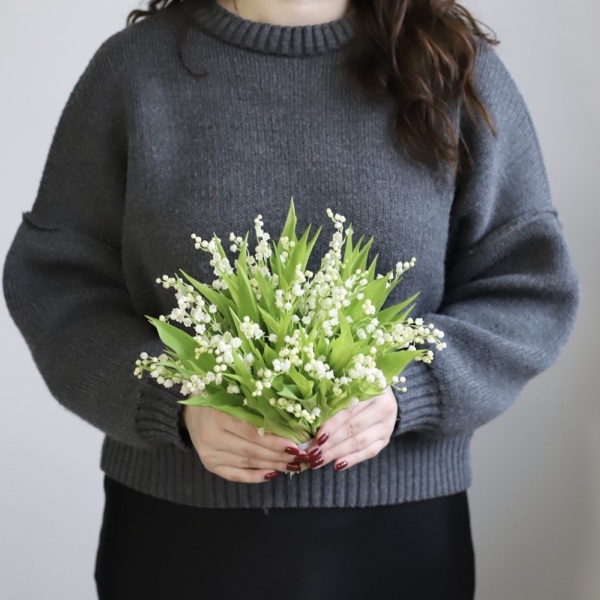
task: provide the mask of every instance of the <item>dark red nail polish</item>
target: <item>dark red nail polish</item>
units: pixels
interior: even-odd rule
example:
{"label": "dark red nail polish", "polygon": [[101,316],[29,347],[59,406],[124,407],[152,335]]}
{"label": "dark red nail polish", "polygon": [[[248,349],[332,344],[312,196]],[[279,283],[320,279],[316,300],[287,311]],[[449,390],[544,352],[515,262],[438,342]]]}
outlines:
{"label": "dark red nail polish", "polygon": [[278,473],[276,471],[272,471],[272,472],[267,473],[264,478],[266,480],[272,480],[277,478],[278,477]]}
{"label": "dark red nail polish", "polygon": [[329,434],[328,433],[324,433],[317,438],[317,442],[319,446],[323,445],[329,438]]}
{"label": "dark red nail polish", "polygon": [[336,463],[334,467],[336,471],[340,471],[346,468],[348,465],[347,461],[343,461]]}
{"label": "dark red nail polish", "polygon": [[300,472],[302,467],[301,464],[297,464],[292,462],[293,463],[288,463],[286,466],[286,470],[289,471],[296,472]]}
{"label": "dark red nail polish", "polygon": [[311,460],[322,455],[322,451],[321,451],[320,447],[316,447],[308,453],[309,460]]}
{"label": "dark red nail polish", "polygon": [[291,461],[295,464],[304,464],[308,462],[308,457],[306,456],[304,457],[294,457],[293,461]]}
{"label": "dark red nail polish", "polygon": [[292,447],[287,447],[285,450],[285,452],[291,455],[298,456],[300,452],[300,450],[296,448]]}
{"label": "dark red nail polish", "polygon": [[309,466],[311,469],[317,467],[321,465],[324,461],[324,460],[322,456],[314,460],[312,460],[309,464]]}

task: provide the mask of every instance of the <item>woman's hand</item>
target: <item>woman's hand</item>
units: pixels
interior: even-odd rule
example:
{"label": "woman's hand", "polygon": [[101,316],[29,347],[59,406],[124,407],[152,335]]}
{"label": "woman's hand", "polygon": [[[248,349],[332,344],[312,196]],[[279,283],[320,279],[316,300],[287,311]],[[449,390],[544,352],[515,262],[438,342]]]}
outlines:
{"label": "woman's hand", "polygon": [[317,433],[316,440],[307,450],[310,468],[318,468],[334,461],[334,468],[339,471],[374,457],[388,444],[396,423],[398,409],[397,402],[392,389],[388,386],[382,394],[354,405],[339,412],[323,424]]}
{"label": "woman's hand", "polygon": [[292,456],[297,456],[299,452],[296,444],[288,440],[271,434],[259,435],[257,428],[211,407],[197,407],[185,405],[183,411],[183,419],[193,444],[204,467],[209,471],[230,481],[248,483],[261,483],[277,477],[277,471],[300,471],[300,465],[291,462]]}

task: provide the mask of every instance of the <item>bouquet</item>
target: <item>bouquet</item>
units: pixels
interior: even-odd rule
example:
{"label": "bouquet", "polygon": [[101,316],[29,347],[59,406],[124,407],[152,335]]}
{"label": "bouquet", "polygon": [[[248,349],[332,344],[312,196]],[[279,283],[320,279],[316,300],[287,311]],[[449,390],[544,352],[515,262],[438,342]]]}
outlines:
{"label": "bouquet", "polygon": [[444,349],[443,332],[421,320],[408,317],[418,293],[395,305],[383,308],[386,299],[399,282],[403,273],[415,265],[415,260],[397,263],[395,270],[385,275],[376,274],[377,256],[368,264],[368,254],[374,238],[354,240],[352,226],[345,226],[346,218],[327,209],[334,231],[327,251],[316,274],[306,268],[321,228],[311,237],[309,225],[298,239],[296,232],[297,221],[292,197],[285,225],[277,242],[266,231],[260,214],[254,220],[256,243],[252,254],[248,232],[243,238],[231,233],[229,237],[229,251],[235,258],[233,265],[217,235],[208,240],[192,233],[194,247],[210,254],[216,278],[211,285],[198,281],[184,271],[172,277],[164,275],[156,281],[167,289],[174,289],[177,306],[167,315],[148,317],[167,349],[157,358],[142,351],[133,373],[140,379],[145,371],[166,389],[181,385],[182,404],[212,407],[258,427],[260,435],[269,432],[301,444],[313,438],[321,424],[343,408],[383,393],[388,384],[405,393],[402,371],[413,359],[430,363],[434,353],[423,345],[432,344],[439,350]]}

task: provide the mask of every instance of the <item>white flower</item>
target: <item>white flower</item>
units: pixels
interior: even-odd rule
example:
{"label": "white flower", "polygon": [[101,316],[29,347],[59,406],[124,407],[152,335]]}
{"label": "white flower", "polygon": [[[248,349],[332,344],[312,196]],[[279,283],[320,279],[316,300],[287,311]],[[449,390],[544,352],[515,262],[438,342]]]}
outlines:
{"label": "white flower", "polygon": [[375,314],[376,310],[375,306],[372,303],[370,299],[367,299],[362,305],[363,312],[367,315],[371,315]]}
{"label": "white flower", "polygon": [[240,331],[249,339],[257,339],[261,338],[265,333],[260,329],[259,325],[251,321],[249,317],[245,316],[243,320],[240,324]]}

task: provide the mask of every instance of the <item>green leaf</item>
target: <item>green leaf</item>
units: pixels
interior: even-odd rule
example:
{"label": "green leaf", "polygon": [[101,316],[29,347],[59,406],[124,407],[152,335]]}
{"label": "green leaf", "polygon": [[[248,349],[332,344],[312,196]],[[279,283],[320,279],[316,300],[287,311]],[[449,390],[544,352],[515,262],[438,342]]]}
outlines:
{"label": "green leaf", "polygon": [[183,360],[193,360],[195,357],[195,350],[198,346],[195,340],[189,334],[167,322],[145,315],[148,319],[155,327],[162,342],[176,353],[177,357]]}
{"label": "green leaf", "polygon": [[267,279],[260,271],[256,271],[253,275],[257,280],[261,294],[261,298],[258,302],[259,307],[264,309],[271,314],[275,314],[278,310],[275,303],[274,287],[270,280]]}
{"label": "green leaf", "polygon": [[245,270],[248,270],[247,260],[248,250],[248,241],[249,233],[246,234],[238,252],[238,257],[236,261],[236,269],[238,264],[240,266]]}
{"label": "green leaf", "polygon": [[293,199],[293,197],[291,197],[288,213],[285,224],[280,237],[286,237],[290,240],[297,241],[295,230],[296,230],[297,220]]}
{"label": "green leaf", "polygon": [[230,311],[237,312],[236,304],[222,293],[205,284],[198,281],[182,270],[181,272],[185,278],[209,303],[214,304],[221,315],[231,325],[233,324],[230,317]]}
{"label": "green leaf", "polygon": [[273,333],[278,335],[280,327],[279,321],[270,314],[265,310],[259,307],[259,310],[265,325],[269,333]]}
{"label": "green leaf", "polygon": [[330,345],[328,362],[338,376],[346,368],[348,363],[352,358],[354,354],[354,342],[350,326],[342,313],[339,320],[340,331],[339,335]]}
{"label": "green leaf", "polygon": [[[346,235],[346,237],[343,255],[343,263],[352,255],[353,249],[353,236],[351,223],[347,229],[350,229],[350,233]],[[346,279],[351,273],[349,273],[342,278]],[[345,275],[345,270],[344,273]]]}
{"label": "green leaf", "polygon": [[348,313],[355,322],[361,319],[365,316],[362,306],[367,299],[370,299],[376,310],[379,310],[387,298],[390,288],[386,288],[387,282],[386,278],[384,277],[372,281],[363,289],[364,297],[363,301],[356,301],[348,312]]}
{"label": "green leaf", "polygon": [[239,353],[234,350],[232,352],[234,361],[235,371],[238,376],[242,378],[243,384],[247,386],[249,389],[253,389],[254,377],[253,379],[252,373],[246,362],[239,356]]}
{"label": "green leaf", "polygon": [[277,336],[277,340],[275,344],[275,349],[278,353],[285,344],[285,335],[291,335],[291,332],[289,331],[292,321],[293,311],[290,310],[283,314],[279,322],[279,330]]}
{"label": "green leaf", "polygon": [[[381,324],[394,321],[395,322],[399,322],[403,321],[407,318],[410,311],[414,306],[414,302],[419,295],[419,291],[409,298],[399,303],[385,309],[378,314],[378,319]],[[404,310],[403,316],[399,318],[396,318],[399,313]]]}
{"label": "green leaf", "polygon": [[286,265],[285,274],[286,279],[291,282],[294,279],[297,265],[300,265],[301,271],[304,272],[314,245],[321,231],[321,226],[317,231],[313,238],[309,240],[311,226],[309,225],[303,233],[301,237],[296,243],[288,258]]}
{"label": "green leaf", "polygon": [[192,406],[201,406],[214,408],[232,416],[244,422],[260,427],[264,427],[264,417],[255,413],[246,407],[242,405],[242,397],[232,395],[225,392],[220,392],[206,397],[196,396],[185,400],[177,401],[181,404]]}
{"label": "green leaf", "polygon": [[253,341],[249,339],[242,333],[240,328],[241,322],[237,315],[232,312],[231,314],[231,318],[234,324],[232,329],[236,333],[237,337],[241,340],[241,349],[245,353],[253,352],[255,348]]}
{"label": "green leaf", "polygon": [[278,354],[269,345],[265,345],[264,349],[262,351],[262,355],[265,363],[271,370],[273,366],[273,360],[278,358]]}
{"label": "green leaf", "polygon": [[354,250],[359,250],[357,255],[354,260],[354,265],[352,271],[352,273],[359,269],[363,272],[365,272],[368,255],[374,239],[372,236],[361,249],[361,243],[363,238],[362,237]]}
{"label": "green leaf", "polygon": [[301,398],[306,398],[311,396],[313,392],[313,387],[314,383],[310,380],[305,377],[298,371],[293,367],[291,367],[288,373],[289,376],[294,382],[297,385],[300,392]]}
{"label": "green leaf", "polygon": [[367,269],[366,278],[370,281],[376,278],[376,268],[378,259],[378,255],[376,255]]}
{"label": "green leaf", "polygon": [[299,389],[296,385],[292,384],[286,385],[280,385],[277,391],[279,396],[292,400],[301,400],[301,393]]}
{"label": "green leaf", "polygon": [[242,319],[247,315],[254,323],[262,324],[258,307],[254,293],[248,279],[246,271],[245,271],[238,262],[237,269],[237,276],[239,293],[238,314],[239,318]]}
{"label": "green leaf", "polygon": [[413,360],[423,352],[419,350],[414,351],[403,350],[391,352],[376,359],[377,368],[382,371],[387,381],[391,381],[392,377],[400,374],[405,367]]}
{"label": "green leaf", "polygon": [[188,361],[195,373],[198,369],[199,371],[205,373],[212,370],[216,364],[216,360],[215,355],[207,352],[200,353],[194,360]]}

